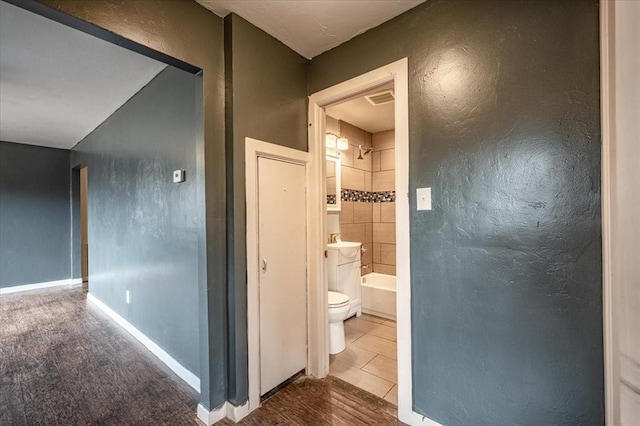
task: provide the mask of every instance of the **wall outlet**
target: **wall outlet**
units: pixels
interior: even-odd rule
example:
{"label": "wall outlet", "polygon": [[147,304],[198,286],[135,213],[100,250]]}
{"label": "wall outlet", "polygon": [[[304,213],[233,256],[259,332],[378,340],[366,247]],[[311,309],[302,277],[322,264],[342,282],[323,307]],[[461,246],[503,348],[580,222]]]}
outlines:
{"label": "wall outlet", "polygon": [[128,290],[126,290],[126,303],[129,304],[130,304],[130,291]]}
{"label": "wall outlet", "polygon": [[176,183],[180,183],[185,181],[185,170],[176,170],[174,171],[173,172],[173,182]]}

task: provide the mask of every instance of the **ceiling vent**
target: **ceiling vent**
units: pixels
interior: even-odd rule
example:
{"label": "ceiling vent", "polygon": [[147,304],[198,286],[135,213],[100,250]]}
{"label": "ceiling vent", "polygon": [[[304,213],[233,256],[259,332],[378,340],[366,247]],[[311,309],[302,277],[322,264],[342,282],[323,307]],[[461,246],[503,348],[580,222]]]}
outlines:
{"label": "ceiling vent", "polygon": [[380,92],[364,96],[373,106],[377,106],[389,103],[394,101],[395,97],[394,96],[393,90],[387,90]]}

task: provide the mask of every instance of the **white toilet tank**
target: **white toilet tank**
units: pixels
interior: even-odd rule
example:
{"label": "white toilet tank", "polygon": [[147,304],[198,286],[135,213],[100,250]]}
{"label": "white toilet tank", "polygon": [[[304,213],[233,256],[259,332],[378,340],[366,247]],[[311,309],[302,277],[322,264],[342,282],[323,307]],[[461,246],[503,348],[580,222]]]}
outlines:
{"label": "white toilet tank", "polygon": [[361,243],[357,242],[349,242],[343,241],[341,242],[328,244],[328,290],[345,294],[350,298],[351,306],[348,317],[355,315],[361,316],[361,263],[360,259],[361,249]]}

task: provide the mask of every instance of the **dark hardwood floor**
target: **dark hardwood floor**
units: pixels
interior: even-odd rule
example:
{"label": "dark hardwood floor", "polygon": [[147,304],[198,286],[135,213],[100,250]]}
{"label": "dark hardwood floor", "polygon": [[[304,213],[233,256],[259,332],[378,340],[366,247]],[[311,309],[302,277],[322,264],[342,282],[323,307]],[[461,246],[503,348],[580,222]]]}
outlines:
{"label": "dark hardwood floor", "polygon": [[199,394],[180,379],[135,339],[94,306],[86,300],[86,292],[79,287],[5,295],[0,300],[0,425],[41,424],[151,424],[155,423],[176,424],[194,424]]}
{"label": "dark hardwood floor", "polygon": [[[148,424],[193,425],[197,423],[195,415],[199,395],[132,337],[86,300],[86,292],[80,287],[11,294],[0,297],[0,425],[46,424],[51,425],[144,425]],[[397,425],[395,406],[341,380],[330,377],[322,380],[303,377],[272,396],[258,409],[238,424],[247,425]],[[225,419],[217,424],[227,426],[235,423]]]}
{"label": "dark hardwood floor", "polygon": [[[334,377],[330,376],[321,380],[308,377],[301,378],[281,390],[268,399],[262,406],[237,424],[244,426],[285,425],[305,426],[312,425],[357,426],[378,425],[403,425],[397,419],[397,408],[392,404],[350,384]],[[223,426],[235,425],[232,421],[225,419],[215,424]]]}

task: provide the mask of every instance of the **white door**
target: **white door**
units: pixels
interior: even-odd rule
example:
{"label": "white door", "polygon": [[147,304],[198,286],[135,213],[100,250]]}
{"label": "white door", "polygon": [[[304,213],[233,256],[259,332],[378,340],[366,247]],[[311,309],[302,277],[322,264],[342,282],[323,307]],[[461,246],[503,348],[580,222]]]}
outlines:
{"label": "white door", "polygon": [[260,348],[260,395],[264,394],[305,368],[307,360],[306,261],[306,173],[304,165],[260,157],[258,161],[258,249],[260,273],[259,278]]}

